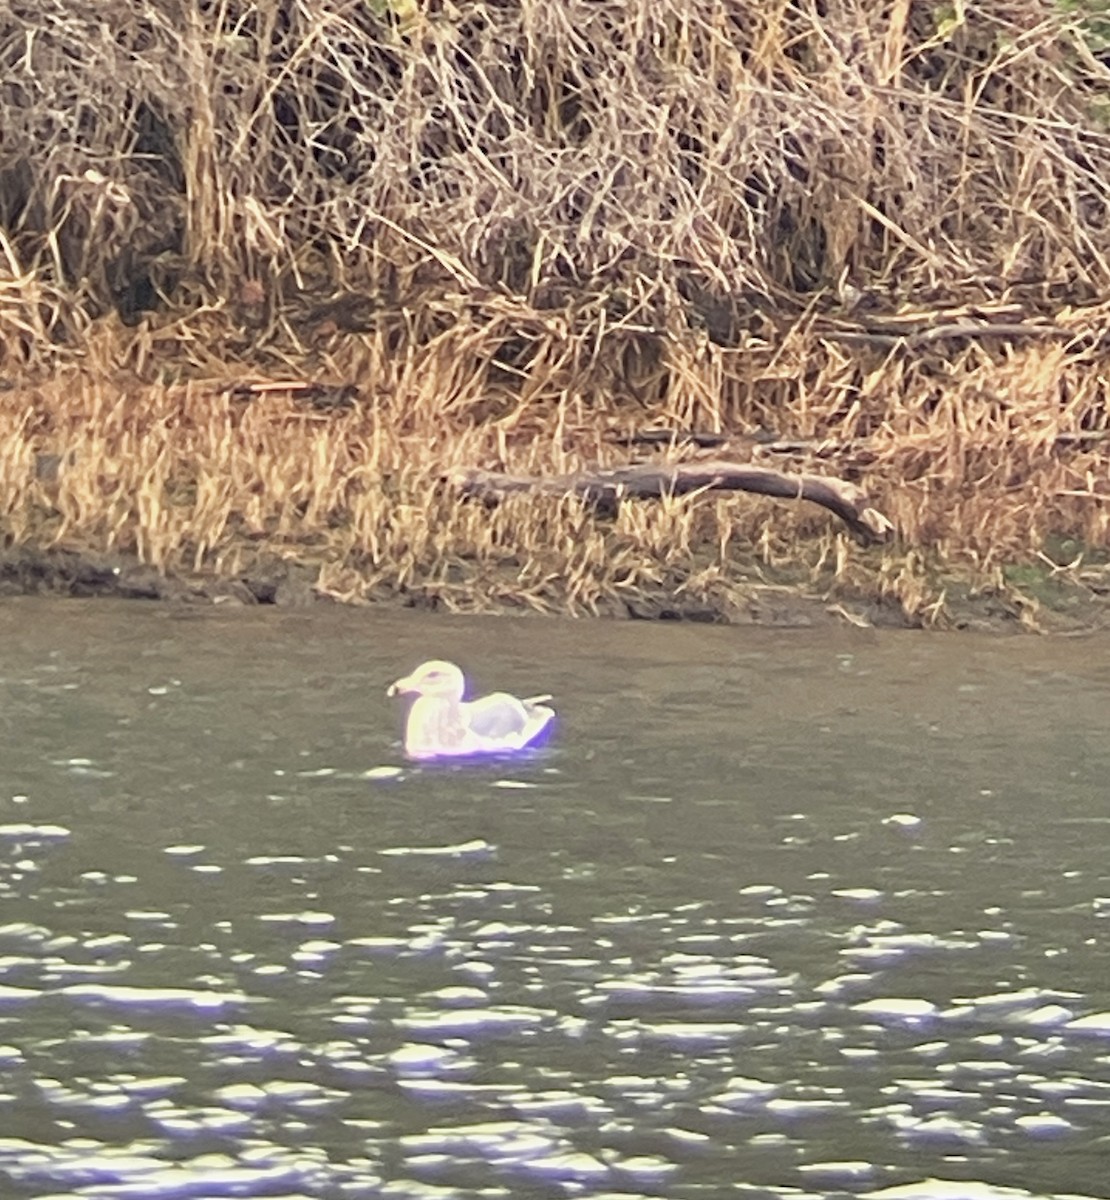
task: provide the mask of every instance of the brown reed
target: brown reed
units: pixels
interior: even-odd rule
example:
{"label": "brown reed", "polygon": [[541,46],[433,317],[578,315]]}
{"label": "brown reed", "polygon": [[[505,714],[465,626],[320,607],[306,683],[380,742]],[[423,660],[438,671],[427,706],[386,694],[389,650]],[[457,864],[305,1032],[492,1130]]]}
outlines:
{"label": "brown reed", "polygon": [[[909,0],[847,0],[819,9],[803,0],[591,0],[450,5],[325,0],[193,5],[170,0],[48,0],[0,13],[4,126],[0,155],[0,423],[0,506],[5,542],[132,555],[166,573],[235,576],[267,556],[304,563],[322,594],[355,601],[390,595],[462,610],[509,605],[533,611],[623,612],[643,605],[743,619],[787,585],[840,612],[945,625],[961,618],[956,598],[974,595],[1032,625],[1053,605],[1106,592],[1107,320],[1110,290],[1110,142],[1100,101],[1110,77],[1072,20],[1045,0],[984,0],[949,11]],[[605,435],[645,424],[835,440],[842,449],[803,465],[861,481],[899,531],[892,546],[858,548],[820,510],[740,496],[626,505],[610,520],[569,499],[519,496],[492,509],[459,502],[440,481],[456,465],[547,475],[624,458]],[[287,375],[356,383],[353,411],[318,413],[280,392],[240,401],[229,384]],[[965,328],[993,322],[1020,329],[1003,337]]]}

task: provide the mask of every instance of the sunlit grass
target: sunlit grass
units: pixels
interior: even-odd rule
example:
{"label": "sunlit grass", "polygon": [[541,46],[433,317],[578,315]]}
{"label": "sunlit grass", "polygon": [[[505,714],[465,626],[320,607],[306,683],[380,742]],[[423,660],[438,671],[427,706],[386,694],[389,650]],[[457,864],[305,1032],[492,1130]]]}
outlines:
{"label": "sunlit grass", "polygon": [[[537,0],[456,7],[326,0],[280,6],[178,5],[165,0],[86,0],[14,10],[0,20],[0,52],[41,85],[7,108],[0,158],[0,514],[7,543],[130,555],[162,572],[231,577],[276,557],[304,566],[321,594],[357,603],[389,596],[450,608],[605,613],[652,603],[741,615],[754,592],[791,587],[838,613],[892,608],[911,621],[944,625],[959,589],[1019,598],[1025,577],[1004,568],[1032,563],[1080,587],[1101,587],[1108,527],[1106,461],[1110,239],[1110,142],[1101,110],[1110,74],[1062,8],[1013,0],[966,5],[737,3],[603,0],[571,9]],[[862,548],[822,509],[740,495],[623,504],[615,517],[555,495],[516,496],[495,507],[462,502],[443,478],[461,466],[548,477],[627,458],[607,436],[650,425],[831,441],[834,449],[762,462],[856,481],[898,532],[887,546]],[[283,378],[325,380],[358,388],[353,409],[324,413],[281,391],[237,399],[230,384]],[[951,330],[991,322],[1018,329],[1007,336]],[[1081,549],[1062,563],[1051,548],[1067,539]],[[1038,597],[1012,603],[1028,621]]]}
{"label": "sunlit grass", "polygon": [[[1105,402],[1105,381],[1055,349],[1034,346],[983,366],[972,353],[957,360],[942,394],[909,386],[895,363],[888,368],[901,395],[870,436],[845,453],[876,506],[894,520],[898,536],[883,548],[859,546],[822,508],[742,495],[702,495],[622,503],[615,514],[600,513],[573,497],[517,494],[494,506],[461,499],[445,479],[451,468],[470,465],[538,477],[624,461],[629,453],[598,437],[599,427],[627,425],[637,417],[596,395],[575,423],[564,408],[537,408],[490,421],[474,415],[489,399],[465,374],[482,375],[480,348],[441,343],[427,354],[449,356],[450,368],[415,357],[380,369],[374,399],[337,414],[320,415],[281,390],[239,400],[222,379],[150,385],[64,367],[53,378],[0,393],[0,506],[9,541],[129,554],[165,572],[202,576],[245,571],[270,555],[312,569],[318,593],[353,603],[397,595],[463,612],[510,606],[529,612],[617,613],[647,597],[727,613],[742,608],[751,591],[788,582],[831,606],[868,601],[895,605],[913,622],[945,623],[945,589],[953,577],[1019,593],[1022,575],[1003,575],[1002,566],[1038,560],[1053,536],[1080,547],[1105,545],[1108,530],[1102,443],[1058,445],[1057,434],[1076,430]],[[840,362],[811,362],[810,422],[828,438],[858,432],[855,412],[822,411],[815,397],[836,397]],[[1067,567],[1075,577],[1100,565],[1080,550]],[[720,354],[720,372],[743,370],[741,356]],[[705,401],[702,422],[734,419]],[[456,394],[440,391],[448,375],[462,381]]]}

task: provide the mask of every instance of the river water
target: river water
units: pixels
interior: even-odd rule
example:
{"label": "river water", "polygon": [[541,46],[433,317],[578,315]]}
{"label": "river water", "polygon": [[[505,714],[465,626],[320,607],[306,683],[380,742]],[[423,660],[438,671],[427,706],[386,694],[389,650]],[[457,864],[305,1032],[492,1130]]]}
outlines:
{"label": "river water", "polygon": [[[855,631],[792,632],[685,625],[456,618],[322,607],[303,612],[16,599],[0,608],[0,1197],[161,1197],[871,1197],[934,1200],[1110,1195],[1110,641],[978,638]],[[389,681],[432,656],[454,657],[484,686],[553,693],[560,720],[549,747],[513,762],[408,768],[400,752],[401,707],[383,695]]]}

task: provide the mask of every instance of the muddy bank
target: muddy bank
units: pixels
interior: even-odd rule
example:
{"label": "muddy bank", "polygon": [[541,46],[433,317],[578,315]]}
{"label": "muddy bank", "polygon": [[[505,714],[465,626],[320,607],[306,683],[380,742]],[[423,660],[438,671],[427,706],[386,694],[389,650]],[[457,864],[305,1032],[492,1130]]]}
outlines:
{"label": "muddy bank", "polygon": [[[893,602],[862,598],[837,600],[784,585],[753,583],[714,598],[683,596],[679,587],[644,589],[611,602],[597,615],[603,618],[805,628],[851,624],[862,627],[913,628],[931,627],[1003,634],[1027,630],[1073,634],[1110,629],[1110,588],[1100,590],[1055,582],[1038,597],[1014,591],[1007,593],[950,582],[943,619],[929,623]],[[305,607],[337,600],[317,587],[318,568],[261,553],[256,562],[234,577],[217,578],[210,574],[162,572],[129,556],[21,546],[0,551],[0,597],[18,595],[100,597],[192,605]],[[417,586],[380,591],[366,602],[405,608],[452,611],[433,586]],[[536,611],[507,596],[492,610],[519,616]]]}
{"label": "muddy bank", "polygon": [[182,603],[210,603],[244,605],[269,604],[285,607],[308,606],[322,599],[313,589],[313,572],[275,560],[237,578],[183,577],[173,573],[162,572],[130,556],[104,555],[57,548],[39,549],[28,545],[0,551],[0,595],[47,595],[81,597],[101,597]]}

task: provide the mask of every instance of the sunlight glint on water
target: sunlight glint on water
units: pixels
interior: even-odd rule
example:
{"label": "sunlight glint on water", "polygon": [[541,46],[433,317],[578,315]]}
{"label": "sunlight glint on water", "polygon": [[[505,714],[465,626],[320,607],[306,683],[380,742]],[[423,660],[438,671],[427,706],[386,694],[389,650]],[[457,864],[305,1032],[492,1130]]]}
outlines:
{"label": "sunlight glint on water", "polygon": [[[13,1197],[440,1196],[443,1189],[497,1196],[842,1196],[899,1197],[1110,1196],[1101,1144],[1110,1105],[1110,868],[1106,864],[1109,683],[1105,644],[709,629],[701,627],[450,620],[322,610],[305,615],[210,610],[182,619],[168,608],[14,601],[1,608],[0,977],[0,1179]],[[554,692],[560,720],[552,746],[514,762],[414,767],[399,756],[399,714],[383,686],[424,657],[450,651],[482,685]]]}

